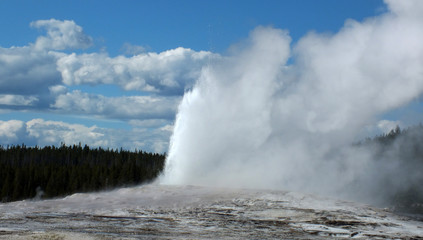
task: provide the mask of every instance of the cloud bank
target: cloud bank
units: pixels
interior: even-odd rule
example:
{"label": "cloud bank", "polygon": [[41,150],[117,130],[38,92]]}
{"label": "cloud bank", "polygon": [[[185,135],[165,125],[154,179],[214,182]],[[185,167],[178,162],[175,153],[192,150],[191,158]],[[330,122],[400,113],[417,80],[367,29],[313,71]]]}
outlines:
{"label": "cloud bank", "polygon": [[[201,69],[213,59],[219,59],[220,55],[205,51],[197,51],[181,47],[157,53],[126,44],[125,46],[132,56],[109,56],[106,52],[82,53],[95,44],[93,38],[85,33],[82,27],[70,20],[49,19],[30,22],[31,27],[40,30],[40,35],[34,42],[24,46],[0,47],[0,112],[12,114],[17,111],[62,115],[64,120],[68,115],[101,120],[114,120],[126,123],[132,130],[116,129],[101,129],[92,126],[74,125],[69,123],[35,119],[28,121],[6,121],[1,123],[5,129],[10,128],[10,132],[3,131],[0,135],[1,144],[20,144],[57,145],[63,142],[71,144],[81,142],[96,146],[111,147],[120,146],[132,149],[144,146],[147,150],[164,152],[167,148],[169,139],[169,131],[161,129],[173,123],[177,106],[184,92],[190,89],[201,73]],[[100,88],[105,85],[114,86],[122,92],[117,96],[110,96]],[[99,87],[98,93],[90,93],[87,86],[93,89]],[[148,126],[139,122],[149,122]],[[129,138],[123,139],[124,134]]]}
{"label": "cloud bank", "polygon": [[366,169],[370,163],[370,153],[353,150],[350,145],[359,132],[368,125],[375,125],[379,116],[386,112],[403,106],[423,93],[423,21],[422,17],[423,5],[420,1],[386,1],[390,12],[361,22],[348,19],[340,31],[332,35],[309,33],[293,46],[287,32],[269,27],[260,27],[252,31],[245,47],[237,53],[204,69],[194,88],[185,94],[179,107],[164,175],[160,181],[169,184],[195,184],[269,188],[337,194],[346,194],[345,187],[369,173]]}
{"label": "cloud bank", "polygon": [[57,111],[62,113],[85,114],[100,116],[104,118],[113,119],[173,119],[179,99],[179,97],[163,97],[139,96],[106,97],[99,95],[84,93],[78,90],[57,96],[55,103],[51,107]]}
{"label": "cloud bank", "polygon": [[202,67],[209,62],[211,58],[218,58],[218,55],[203,51],[197,52],[190,49],[180,47],[175,49],[170,50],[159,53],[143,53],[130,57],[120,56],[113,58],[101,53],[85,54],[80,55],[72,54],[62,57],[57,62],[57,69],[61,72],[63,81],[66,85],[93,84],[116,84],[126,90],[136,90],[156,93],[162,95],[182,95],[187,88],[191,87],[194,82],[199,76]]}
{"label": "cloud bank", "polygon": [[[88,107],[98,103],[100,97],[105,102],[114,106],[124,103],[129,107],[136,110],[132,118],[138,118],[142,115],[139,103],[152,102],[159,102],[159,109],[167,108],[166,118],[174,114],[175,98],[183,94],[185,90],[190,89],[200,74],[202,67],[212,59],[219,58],[219,55],[204,51],[197,52],[187,48],[180,47],[159,53],[149,52],[142,52],[131,57],[121,56],[111,57],[106,53],[66,53],[65,50],[84,49],[93,45],[92,37],[85,34],[81,26],[77,25],[74,21],[50,19],[34,21],[29,25],[46,31],[46,35],[38,37],[34,43],[21,47],[0,48],[0,86],[1,102],[7,101],[4,107],[20,105],[24,110],[26,106],[44,111],[49,111],[72,106],[63,103],[72,99],[79,98],[88,105],[83,113],[95,116],[98,115],[98,109]],[[126,91],[138,91],[142,95],[149,95],[150,99],[142,97],[137,99],[125,98],[109,98],[82,92],[68,92],[68,87],[84,85],[98,86],[103,84],[115,85]],[[108,116],[119,119],[121,112],[109,113]],[[148,109],[143,109],[146,117],[155,113],[148,113]],[[129,118],[128,114],[122,114],[124,119]],[[168,106],[160,106],[165,102]]]}
{"label": "cloud bank", "polygon": [[76,49],[82,49],[90,47],[92,44],[92,38],[84,33],[82,27],[79,26],[73,21],[66,20],[62,21],[54,19],[48,20],[40,20],[32,22],[30,26],[37,28],[44,28],[47,32],[47,36],[42,36],[38,37],[33,47],[37,50],[44,50],[49,49],[53,50]]}
{"label": "cloud bank", "polygon": [[64,143],[68,145],[78,144],[80,143],[89,145],[91,147],[115,148],[134,149],[154,151],[160,153],[166,152],[167,148],[167,140],[170,136],[172,128],[164,122],[161,123],[154,128],[150,128],[139,125],[130,130],[110,129],[93,126],[88,127],[81,124],[72,124],[59,121],[48,121],[41,119],[33,119],[28,121],[13,120],[5,121],[0,121],[0,142],[9,145],[16,145],[25,144],[29,146],[49,146]]}

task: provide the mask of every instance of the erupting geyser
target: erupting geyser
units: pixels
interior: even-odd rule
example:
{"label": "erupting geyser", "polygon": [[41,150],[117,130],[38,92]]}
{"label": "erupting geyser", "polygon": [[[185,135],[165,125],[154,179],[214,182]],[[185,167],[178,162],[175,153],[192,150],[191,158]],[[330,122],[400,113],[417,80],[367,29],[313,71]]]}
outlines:
{"label": "erupting geyser", "polygon": [[359,22],[348,20],[339,32],[331,35],[310,33],[292,45],[288,32],[270,27],[259,27],[252,31],[248,40],[237,47],[237,51],[212,63],[204,69],[194,88],[186,93],[179,107],[164,175],[160,178],[163,184],[188,184],[264,188],[275,188],[289,190],[348,194],[348,186],[358,181],[367,182],[362,185],[362,191],[368,193],[379,187],[367,180],[381,174],[382,169],[370,160],[370,153],[350,147],[359,132],[367,125],[375,124],[379,115],[406,104],[420,95],[423,91],[423,1],[387,1],[389,11],[379,16]]}

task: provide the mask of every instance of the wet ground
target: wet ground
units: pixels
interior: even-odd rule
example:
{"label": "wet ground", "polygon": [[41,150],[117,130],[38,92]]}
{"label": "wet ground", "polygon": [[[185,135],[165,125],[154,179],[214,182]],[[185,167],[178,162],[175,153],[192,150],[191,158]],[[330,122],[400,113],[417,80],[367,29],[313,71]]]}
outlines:
{"label": "wet ground", "polygon": [[396,215],[390,212],[365,205],[310,195],[283,191],[218,189],[204,187],[147,185],[142,187],[126,188],[108,192],[85,194],[77,194],[61,199],[38,201],[24,201],[5,204],[0,204],[0,239],[329,239],[351,238],[360,239],[423,239],[423,222],[413,220],[407,217]]}

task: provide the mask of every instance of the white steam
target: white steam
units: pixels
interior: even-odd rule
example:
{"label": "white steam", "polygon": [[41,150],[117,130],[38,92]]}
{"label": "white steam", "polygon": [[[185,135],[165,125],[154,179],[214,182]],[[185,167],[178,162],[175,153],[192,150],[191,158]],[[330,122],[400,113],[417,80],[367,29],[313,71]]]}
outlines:
{"label": "white steam", "polygon": [[[404,105],[419,96],[423,91],[423,14],[423,5],[421,1],[387,1],[390,12],[363,22],[347,20],[344,27],[334,35],[308,34],[292,47],[288,33],[279,29],[259,27],[252,31],[246,45],[238,53],[213,63],[202,71],[202,75],[192,90],[185,94],[179,108],[164,175],[160,181],[169,184],[192,184],[289,189],[291,190],[333,193],[342,192],[345,186],[366,175],[370,162],[367,152],[358,152],[349,147],[356,136],[366,125],[373,124],[381,114]],[[291,57],[293,64],[287,64]]]}

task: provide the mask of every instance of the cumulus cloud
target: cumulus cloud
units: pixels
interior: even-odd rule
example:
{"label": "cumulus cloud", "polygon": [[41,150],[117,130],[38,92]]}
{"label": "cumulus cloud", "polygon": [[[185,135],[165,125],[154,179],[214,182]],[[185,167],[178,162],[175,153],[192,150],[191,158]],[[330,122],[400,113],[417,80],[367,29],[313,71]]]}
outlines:
{"label": "cumulus cloud", "polygon": [[62,52],[51,50],[60,50],[78,48],[86,48],[92,44],[91,37],[84,34],[81,27],[77,25],[72,21],[62,21],[51,19],[49,20],[41,20],[30,23],[32,27],[43,28],[47,30],[47,35],[38,37],[35,43],[20,47],[0,48],[0,93],[7,94],[18,94],[22,95],[31,94],[38,94],[40,95],[48,93],[48,87],[62,83],[61,74],[57,70],[57,60],[66,54]]}
{"label": "cumulus cloud", "polygon": [[119,119],[173,119],[175,114],[177,105],[179,101],[179,97],[164,97],[142,96],[105,97],[101,95],[89,94],[77,90],[57,96],[55,103],[51,107],[57,111],[64,113],[97,115],[108,118]]}
{"label": "cumulus cloud", "polygon": [[179,47],[175,49],[169,50],[159,53],[152,52],[139,54],[132,57],[119,56],[113,58],[104,53],[80,54],[82,55],[72,54],[61,57],[57,62],[57,69],[61,72],[63,81],[67,85],[89,84],[93,85],[100,84],[116,84],[127,90],[135,90],[151,92],[159,94],[175,94],[182,95],[185,89],[190,87],[200,74],[202,67],[206,65],[211,58],[217,58],[218,55],[203,51],[198,52],[188,49]]}
{"label": "cumulus cloud", "polygon": [[[366,126],[375,124],[377,118],[388,111],[403,106],[423,93],[423,22],[418,12],[423,12],[423,6],[420,2],[388,1],[390,12],[361,22],[348,20],[340,31],[333,35],[309,33],[291,48],[289,35],[282,30],[260,27],[252,31],[245,48],[231,58],[220,61],[203,70],[201,77],[191,91],[185,94],[179,108],[169,151],[163,182],[172,184],[197,184],[290,189],[300,191],[323,192],[335,194],[344,193],[347,186],[365,175],[372,176],[366,169],[370,160],[370,153],[356,151],[350,147],[356,135]],[[292,55],[294,64],[286,64]]]}
{"label": "cumulus cloud", "polygon": [[98,131],[98,128],[95,126],[89,127],[79,124],[70,124],[62,122],[56,121],[46,121],[42,119],[33,119],[26,123],[28,135],[37,139],[39,145],[57,145],[61,142],[64,142],[68,144],[76,143],[84,141],[84,142],[88,142],[96,146],[107,145],[107,139],[103,138],[104,134]]}
{"label": "cumulus cloud", "polygon": [[132,119],[134,120],[129,120],[129,123],[131,126],[143,128],[153,128],[162,127],[169,124],[169,120],[163,119],[146,119],[142,120],[138,119]]}
{"label": "cumulus cloud", "polygon": [[33,119],[27,122],[16,120],[0,121],[0,144],[20,144],[24,143],[28,145],[49,146],[53,145],[58,146],[62,143],[69,145],[82,143],[94,147],[112,148],[121,147],[125,149],[133,150],[137,149],[140,150],[158,152],[164,153],[168,146],[168,139],[171,133],[168,129],[154,128],[153,129],[138,127],[130,130],[101,128],[96,126],[87,126],[80,124],[73,124],[60,121],[50,121],[42,119]]}
{"label": "cumulus cloud", "polygon": [[47,35],[38,37],[35,43],[22,47],[0,48],[0,93],[11,94],[43,94],[48,92],[48,88],[61,84],[72,85],[88,84],[92,85],[105,84],[115,84],[126,90],[132,90],[148,92],[161,95],[182,95],[185,90],[191,87],[195,79],[199,77],[202,68],[212,59],[220,57],[210,52],[202,51],[197,52],[186,48],[176,48],[159,53],[149,52],[145,54],[140,47],[132,46],[127,47],[140,54],[129,57],[122,56],[110,57],[105,53],[78,54],[74,53],[68,54],[60,51],[61,50],[90,47],[92,43],[92,38],[84,33],[81,27],[72,21],[51,19],[49,20],[40,20],[30,23],[33,27],[47,29]]}
{"label": "cumulus cloud", "polygon": [[23,121],[15,120],[12,120],[8,121],[0,121],[0,144],[21,144],[22,142],[23,141],[27,139],[26,134],[27,136],[25,123]]}
{"label": "cumulus cloud", "polygon": [[78,25],[73,21],[67,20],[62,21],[54,19],[48,20],[41,20],[35,21],[30,24],[33,27],[38,28],[42,28],[47,30],[47,36],[42,36],[38,37],[35,43],[34,48],[37,50],[43,50],[48,49],[55,50],[74,49],[78,49],[90,47],[92,44],[92,38],[84,33],[82,27]]}
{"label": "cumulus cloud", "polygon": [[134,128],[133,130],[127,139],[122,139],[138,147],[138,149],[147,149],[154,152],[163,153],[167,151],[169,146],[169,139],[172,133],[171,129],[168,129],[170,125],[166,125],[162,127],[152,128]]}
{"label": "cumulus cloud", "polygon": [[[94,146],[120,146],[130,148],[140,148],[163,152],[167,149],[173,119],[182,94],[191,87],[200,74],[202,69],[212,59],[219,58],[219,55],[204,51],[195,51],[185,48],[178,48],[158,53],[146,52],[145,48],[128,44],[124,45],[125,53],[133,55],[131,57],[123,56],[110,57],[106,52],[86,54],[68,53],[67,50],[84,49],[93,45],[92,37],[85,34],[82,27],[70,20],[49,19],[31,22],[30,26],[41,30],[42,35],[27,46],[0,48],[0,109],[32,111],[74,115],[81,115],[85,117],[115,119],[125,121],[134,128],[127,130],[108,129],[37,119],[28,122],[18,121],[1,122],[0,139],[2,143],[20,144],[20,143],[44,145],[65,143],[70,144],[81,142]],[[124,90],[140,92],[140,96],[126,96],[108,97],[78,90],[80,84],[94,86],[103,84],[117,85]]]}
{"label": "cumulus cloud", "polygon": [[38,101],[38,98],[33,96],[12,95],[10,95],[12,94],[0,94],[0,105],[17,106],[31,106]]}
{"label": "cumulus cloud", "polygon": [[46,94],[48,86],[56,85],[62,82],[60,73],[57,71],[56,62],[59,58],[66,55],[65,53],[52,50],[59,50],[81,48],[89,47],[92,43],[92,38],[84,34],[81,27],[75,24],[75,22],[67,20],[63,21],[52,19],[48,20],[39,20],[31,23],[31,27],[47,29],[47,35],[38,37],[35,43],[20,47],[0,48],[0,93],[11,94]]}
{"label": "cumulus cloud", "polygon": [[79,124],[73,124],[57,121],[48,121],[41,119],[34,119],[26,123],[28,135],[36,139],[39,146],[52,145],[57,145],[61,142],[68,144],[75,144],[82,143],[94,147],[115,148],[118,146],[126,149],[135,150],[135,149],[147,151],[164,152],[168,146],[168,142],[165,140],[169,138],[170,132],[159,129],[153,129],[135,128],[130,130],[101,128],[96,126],[87,126]]}
{"label": "cumulus cloud", "polygon": [[[47,112],[58,112],[66,114],[80,114],[126,120],[162,119],[167,120],[174,117],[176,107],[183,92],[191,87],[195,79],[199,77],[201,70],[211,59],[220,57],[218,55],[203,51],[197,52],[190,49],[182,48],[173,49],[159,53],[145,52],[143,48],[127,44],[126,49],[137,55],[130,57],[123,56],[111,57],[105,52],[86,54],[66,53],[61,50],[86,48],[92,45],[92,38],[84,33],[83,29],[73,21],[52,19],[34,21],[29,25],[46,31],[45,35],[39,36],[34,43],[20,47],[0,48],[0,108],[6,109],[37,110]],[[78,90],[73,92],[68,89],[71,84],[73,89],[86,84],[93,86],[105,84],[116,85],[124,90],[133,91],[139,91],[142,96],[120,97],[111,98],[96,94],[92,94]]]}
{"label": "cumulus cloud", "polygon": [[27,46],[22,47],[0,48],[0,93],[7,94],[38,94],[42,93],[51,85],[61,83],[60,74],[56,69],[56,59],[58,54],[45,51],[35,51],[33,47]]}
{"label": "cumulus cloud", "polygon": [[63,85],[52,85],[54,86],[50,86],[49,89],[50,93],[55,96],[67,93],[68,91],[67,87]]}

